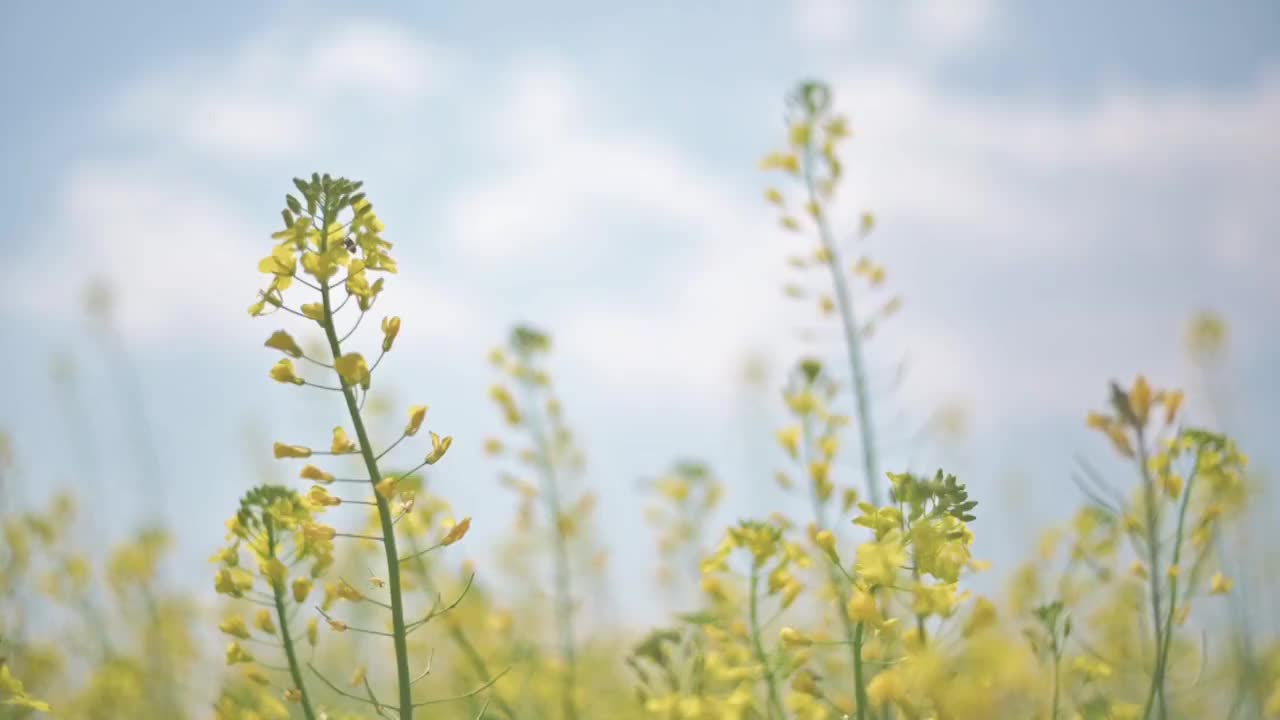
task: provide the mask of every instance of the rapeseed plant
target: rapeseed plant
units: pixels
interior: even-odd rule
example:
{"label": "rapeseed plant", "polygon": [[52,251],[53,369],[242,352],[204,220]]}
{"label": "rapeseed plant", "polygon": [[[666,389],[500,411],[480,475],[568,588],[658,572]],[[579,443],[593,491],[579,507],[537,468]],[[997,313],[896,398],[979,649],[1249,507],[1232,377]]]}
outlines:
{"label": "rapeseed plant", "polygon": [[692,461],[684,461],[678,463],[667,473],[646,483],[646,487],[655,495],[654,501],[646,510],[646,518],[655,529],[660,562],[656,579],[677,598],[682,598],[689,583],[696,583],[698,579],[698,566],[705,553],[702,536],[705,529],[705,519],[718,505],[723,495],[723,485],[704,464]]}
{"label": "rapeseed plant", "polygon": [[[404,473],[385,474],[382,461],[405,440],[417,436],[425,424],[427,406],[411,406],[399,436],[375,452],[362,410],[372,385],[374,372],[394,346],[402,325],[400,317],[383,317],[377,358],[370,363],[363,353],[345,347],[376,303],[385,285],[385,275],[397,272],[397,264],[390,253],[394,245],[382,238],[383,226],[358,182],[313,173],[309,180],[294,179],[299,195],[287,194],[283,230],[272,235],[278,242],[258,267],[270,280],[248,312],[255,317],[284,311],[323,331],[326,355],[314,357],[285,330],[276,330],[264,344],[284,355],[268,373],[279,384],[310,387],[342,396],[355,438],[341,425],[334,427],[328,451],[304,445],[276,442],[272,450],[276,459],[305,460],[320,456],[359,458],[365,478],[343,478],[310,462],[302,467],[299,477],[314,483],[305,499],[312,512],[343,504],[369,506],[377,516],[371,533],[349,533],[300,514],[290,516],[303,548],[329,555],[328,544],[339,539],[373,543],[383,549],[385,572],[374,574],[373,591],[363,592],[343,578],[317,609],[330,631],[388,638],[393,646],[396,672],[395,702],[380,701],[366,678],[362,680],[365,697],[346,692],[313,667],[314,674],[337,695],[370,704],[379,715],[389,711],[403,720],[412,719],[415,708],[444,700],[415,701],[412,685],[431,669],[415,675],[410,669],[409,635],[458,605],[434,605],[414,621],[408,618],[401,576],[402,564],[462,540],[470,526],[470,517],[457,522],[426,548],[402,557],[396,525],[413,509],[414,494],[405,478],[445,457],[453,438],[429,431],[430,448],[422,461]],[[334,599],[381,608],[391,615],[388,631],[354,626],[329,610]],[[219,575],[219,590],[233,594],[244,591],[245,578],[226,568]],[[285,691],[287,698],[308,704],[296,662],[290,665],[293,686]],[[345,498],[329,493],[334,483],[367,487],[369,494],[361,498]],[[284,293],[296,284],[313,291],[311,301],[289,306]],[[300,360],[328,375],[328,380],[314,382],[305,378],[293,361]],[[341,313],[353,300],[356,316],[345,331],[339,328]],[[271,564],[273,595],[277,580],[284,582],[278,564]],[[228,663],[244,660],[240,653],[228,650]],[[489,678],[470,694],[479,693],[498,679]]]}
{"label": "rapeseed plant", "polygon": [[[511,455],[521,470],[533,474],[533,481],[508,471],[502,475],[502,482],[520,497],[517,526],[522,535],[515,541],[527,548],[543,547],[550,558],[552,616],[558,647],[558,715],[569,720],[578,719],[585,694],[579,683],[581,651],[577,627],[579,583],[589,571],[601,572],[606,555],[591,543],[591,515],[596,499],[590,491],[578,492],[569,482],[583,470],[584,458],[565,419],[544,362],[551,349],[550,336],[529,326],[515,327],[505,347],[493,350],[488,358],[504,379],[491,387],[490,394],[506,425],[520,433],[510,444],[497,437],[488,439],[485,449],[493,456]],[[512,549],[513,560],[522,554]],[[531,532],[538,533],[534,538],[524,537]],[[541,519],[536,508],[541,505]]]}
{"label": "rapeseed plant", "polygon": [[[873,505],[881,502],[882,497],[876,431],[863,342],[873,334],[878,325],[901,309],[902,301],[897,295],[884,302],[873,315],[856,303],[850,276],[863,280],[870,290],[884,285],[886,269],[865,255],[846,267],[846,249],[832,226],[832,206],[845,172],[838,153],[841,144],[852,135],[846,117],[833,113],[831,91],[824,83],[808,82],[800,84],[788,99],[789,139],[787,149],[771,152],[760,162],[762,170],[781,173],[800,184],[799,207],[794,207],[782,190],[770,187],[765,194],[767,201],[779,210],[781,227],[792,232],[803,232],[807,225],[817,237],[818,248],[808,256],[794,256],[789,263],[800,273],[817,266],[828,270],[831,291],[818,294],[818,307],[823,316],[838,314],[850,373],[850,387],[854,402],[866,493]],[[869,237],[875,226],[874,216],[864,212],[855,237],[860,240]],[[788,297],[807,298],[805,287],[795,283],[786,287]]]}

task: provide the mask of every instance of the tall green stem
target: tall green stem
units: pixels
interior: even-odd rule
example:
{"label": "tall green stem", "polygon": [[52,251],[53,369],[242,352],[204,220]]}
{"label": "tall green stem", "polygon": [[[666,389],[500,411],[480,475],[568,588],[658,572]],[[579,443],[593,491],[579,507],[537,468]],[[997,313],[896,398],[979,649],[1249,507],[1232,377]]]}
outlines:
{"label": "tall green stem", "polygon": [[857,414],[863,464],[869,500],[876,506],[881,505],[880,481],[873,423],[862,348],[852,296],[843,267],[842,255],[833,235],[815,185],[814,172],[814,150],[811,143],[805,147],[804,180],[811,207],[815,208],[814,218],[830,272],[843,329]]}
{"label": "tall green stem", "polygon": [[[387,580],[392,616],[392,631],[396,660],[399,705],[398,713],[401,720],[411,720],[413,716],[412,693],[398,554],[392,516],[388,500],[375,490],[382,479],[376,458],[351,385],[339,374],[338,378],[370,481],[378,513],[387,567]],[[336,331],[329,284],[326,280],[321,286],[325,333],[334,361],[342,356],[341,344]],[[331,213],[326,208],[321,227],[321,254],[327,251],[326,229],[332,221]]]}
{"label": "tall green stem", "polygon": [[556,620],[560,635],[561,653],[564,670],[562,681],[562,709],[566,720],[575,720],[578,716],[576,697],[576,652],[572,601],[571,574],[567,544],[562,525],[562,510],[557,475],[549,443],[542,425],[540,411],[536,404],[533,386],[525,381],[530,433],[535,444],[543,481],[542,495],[545,499],[550,522],[553,548],[555,607]]}
{"label": "tall green stem", "polygon": [[[1173,620],[1177,603],[1178,585],[1178,574],[1174,573],[1170,579],[1170,596],[1167,614],[1164,619],[1163,642],[1154,672],[1144,711],[1144,718],[1149,718],[1156,698],[1161,698],[1160,716],[1164,718],[1163,696],[1164,684],[1171,641]],[[1179,509],[1171,566],[1178,568],[1184,536],[1185,519],[1196,474],[1193,470],[1188,478]]]}
{"label": "tall green stem", "polygon": [[[1146,520],[1146,538],[1148,554],[1150,599],[1152,607],[1156,665],[1151,690],[1155,703],[1159,709],[1159,717],[1163,720],[1167,714],[1163,683],[1159,670],[1160,658],[1164,656],[1164,647],[1168,640],[1162,629],[1162,598],[1160,586],[1160,554],[1158,498],[1148,464],[1148,456],[1143,429],[1139,426],[1136,430],[1138,453],[1138,460],[1142,477]],[[1152,699],[1149,699],[1144,717],[1148,717],[1152,707]]]}
{"label": "tall green stem", "polygon": [[[836,595],[837,613],[841,622],[846,641],[849,646],[855,671],[855,680],[859,686],[861,683],[857,676],[861,668],[860,642],[856,642],[856,636],[854,624],[848,613],[848,602],[850,597],[845,580],[833,563],[829,568],[829,580]],[[828,530],[824,503],[818,492],[817,483],[810,482],[810,497],[813,508],[815,524],[818,530]],[[801,462],[806,466],[808,465],[809,445],[812,433],[810,417],[806,417],[803,422],[804,434],[801,450]]]}
{"label": "tall green stem", "polygon": [[756,659],[761,667],[762,675],[766,684],[769,704],[767,717],[771,720],[785,717],[783,712],[775,677],[762,643],[761,630],[758,617],[759,575],[760,565],[758,561],[753,561],[750,580],[749,617],[751,638]]}
{"label": "tall green stem", "polygon": [[1059,712],[1060,698],[1060,678],[1061,652],[1056,635],[1056,628],[1051,628],[1051,636],[1053,659],[1052,699],[1050,720],[1057,720]]}
{"label": "tall green stem", "polygon": [[855,696],[857,707],[857,720],[866,720],[868,711],[868,701],[866,691],[862,653],[865,630],[865,623],[857,623],[854,638],[854,663],[855,685]]}
{"label": "tall green stem", "polygon": [[[309,696],[304,684],[300,665],[298,661],[284,601],[285,589],[283,583],[271,582],[279,630],[293,684],[300,694],[299,703],[302,709],[305,720],[315,720],[315,714],[312,708]],[[277,548],[273,526],[268,520],[266,527],[269,554],[274,557]]]}

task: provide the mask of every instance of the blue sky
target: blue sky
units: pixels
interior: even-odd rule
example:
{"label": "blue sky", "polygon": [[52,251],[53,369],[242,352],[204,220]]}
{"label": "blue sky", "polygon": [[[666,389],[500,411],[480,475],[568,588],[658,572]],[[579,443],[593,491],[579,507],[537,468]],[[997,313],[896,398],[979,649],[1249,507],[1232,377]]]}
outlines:
{"label": "blue sky", "polygon": [[[1,306],[10,392],[0,422],[14,436],[29,501],[59,485],[76,485],[118,534],[145,506],[111,374],[83,312],[84,287],[97,276],[113,284],[119,325],[146,387],[141,401],[155,433],[182,556],[204,559],[245,487],[291,471],[268,460],[271,441],[319,438],[342,417],[340,404],[270,383],[263,339],[282,323],[245,316],[290,177],[316,170],[363,178],[402,260],[384,307],[405,317],[403,338],[381,378],[398,404],[430,403],[432,428],[458,441],[431,482],[476,523],[466,548],[481,565],[514,506],[478,448],[499,421],[487,400],[484,354],[517,321],[550,329],[558,347],[553,364],[570,420],[581,429],[612,550],[619,595],[642,609],[653,546],[637,507],[636,483],[685,456],[708,459],[731,487],[725,518],[789,505],[766,485],[780,462],[769,437],[783,417],[774,390],[800,352],[839,358],[834,330],[780,296],[784,257],[797,247],[763,206],[755,159],[782,140],[781,98],[800,77],[827,78],[854,126],[843,218],[873,209],[881,224],[868,246],[907,305],[871,348],[881,386],[904,356],[912,368],[899,391],[882,393],[879,412],[891,467],[953,467],[992,508],[979,524],[979,551],[1008,568],[1037,524],[1061,518],[1077,499],[1067,477],[1076,452],[1105,460],[1105,446],[1082,429],[1083,414],[1105,401],[1105,381],[1145,372],[1159,385],[1196,385],[1181,345],[1185,321],[1199,308],[1216,308],[1232,322],[1232,422],[1259,466],[1276,466],[1280,287],[1280,134],[1280,7],[1271,2],[1016,3],[996,0],[884,3],[812,1],[769,3],[475,3],[273,4],[19,3],[0,29],[1,92],[12,101],[0,122],[0,206],[10,220],[0,238],[12,275]],[[95,473],[79,474],[48,366],[58,352],[75,356]],[[904,438],[942,404],[968,407],[971,433],[961,443],[909,443]],[[742,388],[741,368],[750,354],[763,354],[770,376],[763,395]],[[816,344],[797,339],[798,328],[817,329]]]}

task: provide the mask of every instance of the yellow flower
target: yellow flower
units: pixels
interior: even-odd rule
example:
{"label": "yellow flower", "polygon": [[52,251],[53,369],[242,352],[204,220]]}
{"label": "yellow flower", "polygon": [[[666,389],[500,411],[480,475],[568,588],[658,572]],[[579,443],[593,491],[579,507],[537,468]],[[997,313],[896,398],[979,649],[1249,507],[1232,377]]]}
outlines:
{"label": "yellow flower", "polygon": [[223,594],[233,597],[241,597],[245,588],[242,583],[237,580],[230,569],[226,568],[221,568],[215,577],[215,589],[218,594]]}
{"label": "yellow flower", "polygon": [[1178,413],[1184,399],[1184,393],[1180,390],[1174,390],[1166,393],[1164,400],[1165,408],[1165,424],[1172,424]]}
{"label": "yellow flower", "polygon": [[290,702],[296,703],[300,702],[302,695],[300,691],[296,688],[289,688],[284,691],[283,695],[284,699]]}
{"label": "yellow flower", "polygon": [[765,171],[778,170],[793,174],[797,174],[800,169],[798,157],[794,154],[777,152],[773,152],[765,156],[760,163],[760,169]]}
{"label": "yellow flower", "polygon": [[792,426],[787,428],[777,431],[776,436],[778,443],[788,454],[793,459],[798,458],[800,435],[800,426]]}
{"label": "yellow flower", "polygon": [[371,380],[370,372],[367,364],[361,353],[347,353],[335,360],[335,368],[344,382],[350,385],[358,385],[367,389]]}
{"label": "yellow flower", "polygon": [[443,457],[451,445],[452,441],[451,435],[442,438],[434,432],[430,433],[432,444],[432,452],[426,457],[425,462],[430,465],[435,463]]}
{"label": "yellow flower", "polygon": [[291,360],[284,358],[276,363],[271,369],[269,374],[272,379],[280,383],[289,384],[302,385],[306,382],[296,374]]}
{"label": "yellow flower", "polygon": [[1136,379],[1129,395],[1130,406],[1140,426],[1146,426],[1153,397],[1153,392],[1145,377],[1139,375]]}
{"label": "yellow flower", "polygon": [[903,698],[905,689],[899,672],[895,669],[891,669],[879,673],[871,680],[866,689],[868,699],[874,705],[880,707]]}
{"label": "yellow flower", "polygon": [[273,451],[275,459],[284,459],[291,458],[304,459],[311,456],[312,450],[304,446],[292,445],[287,445],[276,441],[273,446]]}
{"label": "yellow flower", "polygon": [[325,618],[333,631],[340,632],[345,632],[349,626],[345,622],[330,618]]}
{"label": "yellow flower", "polygon": [[255,626],[264,633],[271,634],[275,634],[276,627],[269,610],[264,607],[257,612],[255,619]]}
{"label": "yellow flower", "polygon": [[304,527],[304,534],[307,538],[315,540],[331,540],[336,536],[336,532],[333,527],[321,524],[309,524]]}
{"label": "yellow flower", "polygon": [[328,493],[322,486],[312,486],[307,496],[308,501],[313,505],[317,507],[328,507],[340,505],[342,501],[341,499]]}
{"label": "yellow flower", "polygon": [[301,469],[300,478],[327,484],[331,483],[335,480],[333,475],[320,469],[314,465],[308,464]]}
{"label": "yellow flower", "polygon": [[881,542],[872,542],[864,543],[858,547],[856,568],[864,580],[874,586],[883,586],[892,585],[897,576],[898,569],[906,563],[906,553],[895,538],[890,537]]}
{"label": "yellow flower", "polygon": [[820,530],[814,536],[814,543],[821,549],[834,561],[838,561],[838,557],[836,549],[836,542],[834,534],[828,530]]}
{"label": "yellow flower", "polygon": [[287,245],[277,245],[273,250],[271,255],[260,260],[258,268],[261,273],[274,275],[278,277],[292,277],[296,270],[296,257],[292,248]]}
{"label": "yellow flower", "polygon": [[358,602],[364,599],[364,595],[356,588],[345,581],[341,581],[336,588],[336,597],[352,602]]}
{"label": "yellow flower", "polygon": [[394,496],[399,478],[392,476],[388,476],[376,484],[375,491],[385,499],[389,500]]}
{"label": "yellow flower", "polygon": [[381,324],[381,328],[384,335],[382,345],[383,352],[390,352],[401,327],[401,319],[397,316],[384,317]]}
{"label": "yellow flower", "polygon": [[793,579],[784,586],[781,601],[781,605],[784,609],[790,607],[795,601],[803,590],[804,585]]}
{"label": "yellow flower", "polygon": [[876,601],[870,593],[863,591],[855,591],[848,602],[846,611],[850,619],[860,622],[871,623],[878,623],[880,616]]}
{"label": "yellow flower", "polygon": [[292,595],[296,602],[301,603],[305,601],[309,594],[312,588],[312,580],[304,575],[295,579],[292,584]]}
{"label": "yellow flower", "polygon": [[783,627],[780,632],[780,638],[783,643],[790,647],[803,647],[813,645],[813,639],[804,634],[790,627]]}
{"label": "yellow flower", "polygon": [[1219,595],[1229,593],[1233,587],[1233,581],[1219,572],[1212,577],[1210,583],[1210,590],[1211,594]]}
{"label": "yellow flower", "polygon": [[335,454],[343,454],[355,452],[357,446],[349,439],[343,427],[333,427],[332,436],[331,452]]}
{"label": "yellow flower", "polygon": [[265,343],[265,347],[276,349],[293,358],[300,358],[303,354],[302,350],[288,333],[282,330],[276,330]]}
{"label": "yellow flower", "polygon": [[975,601],[973,610],[966,622],[962,632],[967,636],[987,627],[994,625],[997,619],[997,611],[995,606],[988,598],[980,597]]}
{"label": "yellow flower", "polygon": [[471,517],[466,517],[452,527],[441,541],[441,546],[449,546],[461,540],[467,533],[470,527],[471,521]]}
{"label": "yellow flower", "polygon": [[282,586],[287,577],[287,567],[277,558],[271,557],[261,564],[260,569],[263,575],[272,583],[273,587],[277,587]]}
{"label": "yellow flower", "polygon": [[318,638],[318,620],[313,616],[308,622],[306,631],[308,644],[313,647],[317,644]]}
{"label": "yellow flower", "polygon": [[417,433],[424,421],[428,410],[428,406],[422,405],[417,405],[409,407],[409,420],[404,430],[405,436],[413,436]]}
{"label": "yellow flower", "polygon": [[324,316],[323,303],[307,303],[300,306],[300,309],[303,315],[320,323],[323,324]]}
{"label": "yellow flower", "polygon": [[262,672],[255,668],[250,668],[245,674],[245,678],[258,685],[265,686],[270,684],[270,679]]}
{"label": "yellow flower", "polygon": [[242,648],[238,642],[233,641],[228,645],[225,656],[227,665],[232,665],[240,663],[244,663],[253,662],[253,656]]}
{"label": "yellow flower", "polygon": [[235,638],[244,639],[248,639],[250,636],[248,628],[242,617],[238,615],[233,615],[226,618],[218,626],[220,631]]}

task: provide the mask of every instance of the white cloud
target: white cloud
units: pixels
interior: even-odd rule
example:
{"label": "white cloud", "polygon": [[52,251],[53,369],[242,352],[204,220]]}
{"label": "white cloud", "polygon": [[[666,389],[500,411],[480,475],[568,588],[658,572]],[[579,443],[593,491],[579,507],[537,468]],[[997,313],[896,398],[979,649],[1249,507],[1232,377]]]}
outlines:
{"label": "white cloud", "polygon": [[993,0],[917,0],[909,4],[910,22],[913,30],[926,45],[937,50],[952,50],[970,47],[980,41],[988,30],[993,17]]}
{"label": "white cloud", "polygon": [[[870,207],[882,218],[884,228],[871,247],[890,263],[891,275],[914,288],[906,314],[872,348],[884,365],[909,352],[913,368],[899,397],[920,407],[958,396],[975,400],[982,423],[1025,412],[1079,412],[1082,398],[1119,367],[1142,367],[1155,374],[1175,374],[1176,365],[1159,357],[1176,351],[1177,307],[1156,318],[1148,307],[1112,309],[1101,319],[1097,302],[1082,302],[1077,312],[1050,306],[1034,329],[1007,323],[949,326],[951,276],[960,260],[991,268],[994,279],[1058,259],[1099,264],[1117,241],[1132,249],[1157,240],[1117,236],[1113,218],[1149,211],[1130,207],[1137,188],[1175,182],[1197,196],[1206,217],[1232,217],[1255,233],[1274,216],[1256,190],[1280,183],[1280,165],[1257,161],[1276,156],[1279,140],[1264,130],[1278,120],[1278,85],[1269,77],[1237,95],[1203,96],[1115,90],[1081,107],[1062,107],[1039,100],[997,100],[949,94],[921,75],[893,68],[861,68],[837,77],[836,96],[854,111],[856,138],[847,157],[851,176],[840,218]],[[779,256],[795,245],[775,228],[755,193],[710,170],[679,146],[625,132],[592,131],[591,103],[569,70],[540,62],[498,105],[544,109],[500,114],[515,142],[508,167],[463,189],[452,208],[449,234],[481,269],[551,258],[561,259],[538,266],[548,287],[579,287],[592,299],[542,320],[557,331],[561,347],[599,381],[642,402],[647,393],[682,388],[699,402],[726,400],[735,390],[736,371],[748,347],[768,346],[780,368],[803,349],[793,338],[797,318],[809,318],[809,307],[790,313],[776,292],[784,277]],[[582,276],[592,271],[569,259],[597,243],[612,242],[613,253],[631,252],[608,234],[621,217],[676,231],[688,253],[645,257],[644,268],[667,265],[657,279],[619,278],[604,289]],[[1220,255],[1250,273],[1239,253],[1264,261],[1274,252],[1241,230],[1226,250],[1217,236],[1178,250]],[[579,130],[557,133],[561,117],[575,117]],[[1097,197],[1097,188],[1119,180],[1116,197]],[[894,237],[906,224],[929,236]],[[531,102],[531,88],[547,88],[550,96]],[[1012,326],[1036,336],[1009,337]],[[838,341],[822,345],[840,358]],[[999,285],[985,289],[998,304]]]}
{"label": "white cloud", "polygon": [[972,242],[971,229],[980,228],[984,238],[999,240],[999,253],[1079,252],[1111,237],[1089,217],[1066,212],[1075,198],[1048,191],[1053,181],[1072,191],[1092,190],[1103,182],[1185,183],[1201,202],[1212,202],[1224,212],[1243,213],[1252,220],[1273,215],[1257,189],[1280,184],[1280,138],[1268,130],[1280,122],[1280,82],[1274,74],[1265,75],[1248,91],[1222,95],[1167,94],[1115,89],[1094,102],[1073,108],[1035,100],[998,100],[949,94],[918,75],[889,67],[854,69],[836,78],[836,95],[851,112],[858,137],[850,151],[853,196],[882,215],[957,227],[960,232],[940,236],[940,242]]}
{"label": "white cloud", "polygon": [[794,9],[793,18],[795,29],[805,40],[815,40],[821,43],[829,44],[847,38],[850,34],[855,16],[855,9],[852,0],[794,0],[793,5]]}
{"label": "white cloud", "polygon": [[17,295],[38,304],[41,315],[71,321],[83,315],[84,290],[91,281],[104,280],[114,288],[115,317],[128,335],[153,340],[180,338],[187,341],[200,334],[214,342],[235,331],[232,322],[249,318],[244,311],[255,295],[257,253],[249,240],[259,235],[226,198],[152,164],[87,164],[72,170],[54,215],[63,223],[55,234],[66,242],[50,243],[22,261],[19,277],[30,285]]}
{"label": "white cloud", "polygon": [[316,32],[305,26],[256,34],[231,51],[188,58],[153,71],[135,80],[131,87],[112,100],[109,109],[116,128],[122,132],[141,133],[216,157],[225,155],[237,159],[289,158],[314,147],[329,135],[331,122],[358,108],[373,110],[394,108],[438,90],[446,79],[447,54],[397,27],[370,21],[332,22],[336,30]]}

